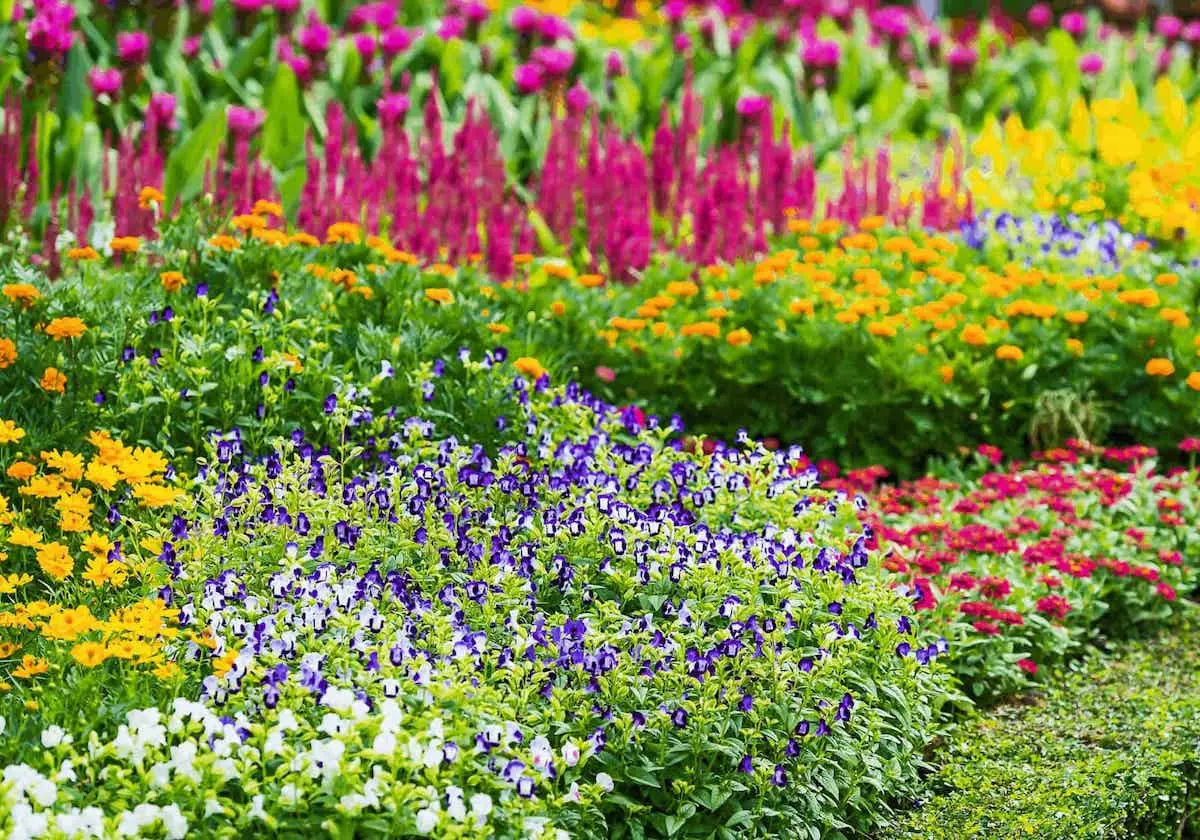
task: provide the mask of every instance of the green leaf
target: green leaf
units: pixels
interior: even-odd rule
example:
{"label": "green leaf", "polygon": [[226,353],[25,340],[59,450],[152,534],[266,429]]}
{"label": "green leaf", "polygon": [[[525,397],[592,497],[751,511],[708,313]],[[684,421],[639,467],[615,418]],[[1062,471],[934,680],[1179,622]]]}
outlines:
{"label": "green leaf", "polygon": [[300,201],[307,176],[307,169],[301,164],[286,172],[276,174],[275,179],[276,186],[280,194],[285,215],[290,219],[294,219]]}
{"label": "green leaf", "polygon": [[264,22],[256,30],[252,38],[241,47],[225,69],[226,78],[232,78],[240,82],[246,81],[251,74],[259,60],[269,55],[272,41],[272,27]]}
{"label": "green leaf", "polygon": [[646,769],[640,767],[630,766],[624,769],[624,775],[631,780],[648,787],[659,788],[660,785],[655,775]]}
{"label": "green leaf", "polygon": [[[9,83],[19,68],[19,63],[16,58],[10,57],[0,63],[0,95],[5,92]],[[0,0],[1,4],[5,0]]]}
{"label": "green leaf", "polygon": [[262,148],[264,157],[279,170],[286,170],[300,162],[304,156],[304,142],[306,123],[303,115],[299,87],[293,70],[285,63],[281,63],[278,67],[264,104],[267,115],[263,130]]}
{"label": "green leaf", "polygon": [[208,114],[183,141],[171,153],[167,161],[164,182],[165,207],[173,208],[176,200],[185,200],[197,194],[202,187],[205,164],[215,156],[226,133],[226,111],[224,102],[219,102],[212,106]]}
{"label": "green leaf", "polygon": [[439,64],[439,81],[446,99],[454,100],[463,89],[465,74],[464,45],[462,39],[454,38],[445,43]]}

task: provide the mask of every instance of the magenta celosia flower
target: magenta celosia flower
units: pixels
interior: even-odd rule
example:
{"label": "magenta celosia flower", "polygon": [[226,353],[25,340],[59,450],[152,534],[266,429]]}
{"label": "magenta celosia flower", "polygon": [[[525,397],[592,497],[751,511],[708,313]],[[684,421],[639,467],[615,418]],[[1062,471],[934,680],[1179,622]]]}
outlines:
{"label": "magenta celosia flower", "polygon": [[151,95],[148,109],[153,115],[158,125],[172,129],[176,128],[176,99],[174,95],[160,92]]}
{"label": "magenta celosia flower", "polygon": [[1027,14],[1027,19],[1029,24],[1033,29],[1040,30],[1044,30],[1050,27],[1053,22],[1053,13],[1050,7],[1047,3],[1042,2],[1034,5],[1030,8]]}
{"label": "magenta celosia flower", "polygon": [[380,118],[386,122],[394,122],[402,118],[410,108],[410,101],[407,95],[400,93],[392,93],[380,99],[377,106]]}
{"label": "magenta celosia flower", "polygon": [[284,15],[293,15],[299,11],[301,4],[301,0],[270,0],[272,8],[279,14]]}
{"label": "magenta celosia flower", "polygon": [[38,9],[27,30],[27,45],[33,61],[58,61],[64,57],[73,43],[73,33],[70,29],[75,17],[75,9],[67,3],[51,2],[43,5]]}
{"label": "magenta celosia flower", "polygon": [[236,136],[249,136],[256,132],[265,120],[265,112],[258,110],[235,105],[230,105],[227,110],[227,125],[230,132]]}
{"label": "magenta celosia flower", "polygon": [[196,0],[192,4],[192,10],[194,14],[203,17],[211,16],[213,10],[214,0]]}
{"label": "magenta celosia flower", "polygon": [[591,94],[583,84],[577,81],[575,85],[568,90],[565,97],[568,108],[572,113],[581,113],[586,111],[591,102]]}
{"label": "magenta celosia flower", "polygon": [[400,54],[407,50],[413,42],[415,36],[408,29],[401,27],[392,27],[383,32],[379,40],[380,46],[384,55],[390,58]]}
{"label": "magenta celosia flower", "polygon": [[293,54],[282,60],[290,67],[300,82],[306,82],[311,79],[312,67],[312,63],[310,59],[303,55]]}
{"label": "magenta celosia flower", "polygon": [[1169,41],[1175,41],[1180,35],[1183,28],[1183,23],[1179,18],[1172,15],[1164,15],[1157,18],[1155,22],[1155,32],[1160,36]]}
{"label": "magenta celosia flower", "polygon": [[374,55],[376,48],[376,44],[375,37],[368,33],[359,33],[353,37],[352,42],[364,63],[368,63]]}
{"label": "magenta celosia flower", "polygon": [[310,18],[306,26],[301,29],[296,41],[304,52],[313,57],[321,57],[329,50],[332,38],[332,29],[314,16]]}
{"label": "magenta celosia flower", "polygon": [[509,18],[510,24],[516,32],[523,34],[532,34],[538,31],[540,20],[540,16],[538,12],[527,6],[519,6],[514,9]]}
{"label": "magenta celosia flower", "polygon": [[436,31],[437,37],[446,41],[461,37],[466,30],[467,26],[465,19],[457,16],[447,16],[440,23]]}
{"label": "magenta celosia flower", "polygon": [[617,50],[612,50],[606,55],[605,66],[606,74],[610,77],[616,77],[624,74],[625,68],[623,57]]}
{"label": "magenta celosia flower", "polygon": [[487,5],[477,0],[471,0],[461,5],[460,10],[462,15],[469,23],[477,25],[482,23],[490,17],[491,12]]}
{"label": "magenta celosia flower", "polygon": [[690,37],[685,33],[681,32],[674,37],[673,44],[677,53],[686,53],[690,51],[692,42]]}
{"label": "magenta celosia flower", "polygon": [[532,59],[542,70],[547,77],[560,77],[565,75],[570,69],[574,62],[575,56],[573,52],[563,49],[543,46],[533,49]]}
{"label": "magenta celosia flower", "polygon": [[970,73],[974,68],[978,60],[978,55],[975,49],[965,45],[959,44],[952,49],[947,57],[947,63],[951,72],[962,74]]}
{"label": "magenta celosia flower", "polygon": [[736,112],[743,117],[748,118],[757,116],[770,108],[771,102],[770,97],[755,95],[747,95],[739,98],[736,104]]}
{"label": "magenta celosia flower", "polygon": [[150,48],[150,39],[147,33],[140,31],[118,33],[116,39],[117,53],[119,62],[127,66],[140,66],[148,60]]}
{"label": "magenta celosia flower", "polygon": [[181,52],[184,58],[189,59],[193,59],[199,54],[202,43],[202,38],[198,35],[193,35],[185,38],[181,46]]}
{"label": "magenta celosia flower", "polygon": [[1184,26],[1182,33],[1182,37],[1185,42],[1194,46],[1200,43],[1200,21],[1192,21]]}
{"label": "magenta celosia flower", "polygon": [[560,39],[573,40],[574,34],[567,21],[559,17],[551,15],[546,15],[541,18],[538,25],[538,30],[544,41],[552,43]]}
{"label": "magenta celosia flower", "polygon": [[802,61],[806,68],[817,70],[825,70],[835,68],[840,62],[840,46],[836,41],[816,39],[807,43],[802,52]]}
{"label": "magenta celosia flower", "polygon": [[907,37],[910,31],[909,11],[905,8],[896,6],[887,6],[879,9],[871,15],[870,21],[872,27],[877,34],[890,40],[897,41]]}
{"label": "magenta celosia flower", "polygon": [[104,68],[94,67],[89,71],[88,78],[89,87],[95,95],[105,94],[111,96],[115,95],[121,87],[122,77],[120,71],[114,68]]}
{"label": "magenta celosia flower", "polygon": [[687,4],[681,0],[670,0],[662,8],[662,13],[665,19],[670,23],[677,24],[683,20],[687,10]]}
{"label": "magenta celosia flower", "polygon": [[236,12],[240,14],[254,14],[262,10],[266,4],[266,0],[231,0],[231,4]]}
{"label": "magenta celosia flower", "polygon": [[523,94],[534,93],[541,89],[544,83],[543,72],[539,65],[532,63],[527,63],[518,66],[513,72],[513,79],[518,91]]}
{"label": "magenta celosia flower", "polygon": [[1088,53],[1081,57],[1078,64],[1080,71],[1086,75],[1093,76],[1097,75],[1104,70],[1104,62],[1102,57],[1096,53]]}
{"label": "magenta celosia flower", "polygon": [[1060,21],[1061,28],[1077,40],[1086,34],[1087,26],[1086,18],[1081,12],[1073,11],[1063,15]]}

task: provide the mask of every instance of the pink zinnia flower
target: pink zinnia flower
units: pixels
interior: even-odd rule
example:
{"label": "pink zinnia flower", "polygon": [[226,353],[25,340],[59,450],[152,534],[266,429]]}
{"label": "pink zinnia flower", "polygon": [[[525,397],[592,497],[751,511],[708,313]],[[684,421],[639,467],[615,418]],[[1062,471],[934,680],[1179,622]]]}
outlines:
{"label": "pink zinnia flower", "polygon": [[610,383],[614,381],[616,377],[616,372],[611,368],[604,366],[597,366],[595,369],[595,374],[597,378],[607,383]]}

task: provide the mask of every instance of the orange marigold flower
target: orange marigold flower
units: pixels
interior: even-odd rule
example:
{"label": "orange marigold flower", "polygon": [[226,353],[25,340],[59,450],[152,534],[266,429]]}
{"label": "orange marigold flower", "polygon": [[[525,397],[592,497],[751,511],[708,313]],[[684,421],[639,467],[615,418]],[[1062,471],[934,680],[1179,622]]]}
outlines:
{"label": "orange marigold flower", "polygon": [[697,336],[701,337],[720,338],[720,327],[717,323],[710,321],[700,321],[684,325],[680,330],[681,335],[685,337],[690,337]]}
{"label": "orange marigold flower", "polygon": [[87,329],[87,325],[80,319],[76,317],[61,317],[53,319],[45,328],[44,332],[57,341],[66,338],[79,338]]}
{"label": "orange marigold flower", "polygon": [[161,205],[165,199],[164,194],[157,188],[150,186],[141,187],[139,194],[138,202],[140,209],[149,209],[152,203]]}
{"label": "orange marigold flower", "polygon": [[444,305],[453,303],[455,299],[451,290],[444,287],[425,288],[425,299]]}
{"label": "orange marigold flower", "polygon": [[340,243],[357,244],[361,239],[361,230],[358,224],[350,222],[336,222],[328,227],[326,234],[326,242],[331,244]]}
{"label": "orange marigold flower", "polygon": [[139,237],[135,236],[113,237],[110,242],[110,248],[117,253],[132,254],[137,252],[141,246],[141,241]]}
{"label": "orange marigold flower", "polygon": [[236,229],[243,232],[248,232],[266,228],[267,221],[261,216],[252,213],[250,214],[241,214],[234,216],[231,220],[231,225]]}
{"label": "orange marigold flower", "polygon": [[604,283],[604,278],[598,274],[582,274],[577,278],[579,283],[585,287],[590,288],[598,287]]}
{"label": "orange marigold flower", "polygon": [[1084,347],[1082,341],[1074,338],[1070,338],[1066,340],[1067,350],[1074,355],[1081,356],[1084,351]]}
{"label": "orange marigold flower", "polygon": [[[551,303],[551,310],[553,314],[561,316],[561,315],[565,314],[567,308],[565,303],[559,299]],[[1,368],[4,365],[0,365]]]}
{"label": "orange marigold flower", "polygon": [[230,252],[240,249],[240,244],[237,239],[225,234],[218,234],[211,237],[208,241],[209,245],[225,252]]}
{"label": "orange marigold flower", "polygon": [[2,291],[3,295],[15,303],[20,303],[24,309],[28,309],[41,297],[40,293],[36,287],[30,284],[22,283],[15,284],[4,284]]}
{"label": "orange marigold flower", "polygon": [[[689,280],[669,282],[666,288],[668,294],[678,297],[685,298],[691,297],[699,293],[699,288],[697,284]],[[709,268],[719,268],[721,267],[715,266]]]}
{"label": "orange marigold flower", "polygon": [[523,375],[531,379],[537,380],[546,374],[546,370],[536,358],[530,357],[520,357],[514,361],[514,367]]}
{"label": "orange marigold flower", "polygon": [[1145,366],[1145,372],[1151,376],[1162,377],[1171,376],[1175,371],[1174,365],[1168,358],[1158,357],[1148,361]]}
{"label": "orange marigold flower", "polygon": [[1008,361],[1020,361],[1023,357],[1023,351],[1015,345],[1005,344],[997,348],[995,354],[997,359]]}
{"label": "orange marigold flower", "polygon": [[45,369],[40,381],[40,385],[45,391],[60,394],[64,393],[67,380],[66,376],[52,366]]}
{"label": "orange marigold flower", "polygon": [[93,248],[89,246],[72,248],[67,251],[67,258],[71,260],[81,262],[98,260],[100,257],[99,253]]}
{"label": "orange marigold flower", "polygon": [[938,370],[943,382],[944,383],[949,384],[954,379],[954,369],[949,365],[941,365]]}
{"label": "orange marigold flower", "polygon": [[314,236],[305,232],[297,232],[292,234],[288,238],[289,244],[299,245],[305,247],[319,247],[320,241]]}
{"label": "orange marigold flower", "polygon": [[255,202],[252,209],[252,213],[262,216],[266,216],[283,217],[283,209],[281,205],[277,203],[260,199]]}
{"label": "orange marigold flower", "polygon": [[1089,314],[1085,311],[1081,310],[1071,310],[1063,313],[1063,316],[1066,321],[1072,324],[1079,325],[1087,322],[1089,318]]}
{"label": "orange marigold flower", "polygon": [[1190,373],[1186,380],[1187,386],[1193,390],[1200,391],[1200,370]]}
{"label": "orange marigold flower", "polygon": [[487,329],[494,334],[501,335],[510,332],[510,328],[506,325],[499,323],[487,323]]}
{"label": "orange marigold flower", "polygon": [[178,292],[183,286],[187,285],[187,280],[181,272],[172,270],[160,273],[160,281],[163,288],[170,293]]}
{"label": "orange marigold flower", "polygon": [[0,370],[7,368],[16,361],[18,357],[18,353],[14,342],[7,338],[0,338]]}
{"label": "orange marigold flower", "polygon": [[975,346],[980,346],[987,343],[987,337],[983,328],[975,324],[970,324],[963,329],[960,335],[961,340],[968,344]]}
{"label": "orange marigold flower", "polygon": [[1155,307],[1159,305],[1160,301],[1159,296],[1155,290],[1151,289],[1138,289],[1125,291],[1118,294],[1118,301],[1124,304],[1131,305],[1137,305],[1145,307]]}
{"label": "orange marigold flower", "polygon": [[746,345],[750,343],[752,339],[751,333],[746,328],[739,328],[732,331],[726,336],[726,340],[729,345],[737,347]]}
{"label": "orange marigold flower", "polygon": [[813,315],[815,311],[814,302],[810,299],[793,299],[788,306],[790,312],[794,315]]}

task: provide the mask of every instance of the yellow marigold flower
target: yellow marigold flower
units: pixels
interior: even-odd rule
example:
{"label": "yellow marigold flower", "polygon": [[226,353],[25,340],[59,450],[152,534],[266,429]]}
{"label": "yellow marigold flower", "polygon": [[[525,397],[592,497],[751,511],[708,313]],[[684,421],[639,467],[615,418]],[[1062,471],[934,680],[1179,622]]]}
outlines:
{"label": "yellow marigold flower", "polygon": [[530,357],[520,357],[514,361],[514,366],[520,373],[529,378],[536,380],[540,379],[546,372],[545,369],[536,358]]}
{"label": "yellow marigold flower", "polygon": [[1089,314],[1085,311],[1081,310],[1070,310],[1063,313],[1064,319],[1069,323],[1079,325],[1087,322],[1089,318]]}
{"label": "yellow marigold flower", "polygon": [[726,340],[729,345],[737,347],[746,345],[750,343],[752,338],[751,334],[746,328],[739,328],[731,331],[726,337]]}
{"label": "yellow marigold flower", "polygon": [[618,331],[627,332],[634,332],[639,331],[646,326],[646,320],[639,318],[628,318],[617,316],[610,319],[609,325]]}
{"label": "yellow marigold flower", "polygon": [[949,365],[942,365],[937,369],[944,384],[949,384],[954,379],[954,369]]}
{"label": "yellow marigold flower", "polygon": [[20,441],[25,435],[25,431],[10,420],[0,420],[0,445],[16,442]]}
{"label": "yellow marigold flower", "polygon": [[672,334],[668,324],[664,322],[656,322],[651,325],[651,331],[654,336],[659,338]]}
{"label": "yellow marigold flower", "polygon": [[209,245],[220,250],[227,252],[231,252],[240,249],[240,244],[236,238],[225,234],[218,234],[211,237],[208,241]]}
{"label": "yellow marigold flower", "polygon": [[353,289],[358,282],[358,278],[355,272],[347,269],[336,269],[328,273],[327,278],[331,283],[348,291]]}
{"label": "yellow marigold flower", "polygon": [[1189,326],[1191,322],[1187,314],[1181,309],[1167,307],[1160,310],[1160,317],[1174,326],[1181,328],[1185,328]]}
{"label": "yellow marigold flower", "polygon": [[[0,576],[0,594],[11,594],[15,593],[17,589],[33,581],[32,576],[27,574],[8,574],[10,575]],[[5,645],[0,645],[0,653],[4,653]],[[8,658],[13,651],[10,651],[1,658]]]}
{"label": "yellow marigold flower", "polygon": [[870,334],[877,337],[885,337],[890,338],[896,336],[896,329],[891,324],[880,321],[876,321],[867,325],[867,329]]}
{"label": "yellow marigold flower", "polygon": [[66,478],[72,481],[76,481],[83,477],[84,471],[84,464],[82,456],[68,451],[61,452],[57,450],[41,451],[40,456],[49,468],[60,473]]}
{"label": "yellow marigold flower", "polygon": [[160,273],[160,281],[162,286],[166,291],[172,293],[177,292],[188,283],[182,272],[172,270]]}
{"label": "yellow marigold flower", "polygon": [[1200,371],[1196,371],[1191,373],[1190,373],[1186,380],[1187,386],[1193,390],[1200,391]]}
{"label": "yellow marigold flower", "polygon": [[1175,371],[1174,366],[1170,360],[1162,357],[1157,357],[1148,361],[1145,366],[1145,372],[1151,376],[1162,377],[1171,376]]}
{"label": "yellow marigold flower", "polygon": [[454,296],[450,289],[443,287],[437,287],[435,288],[427,288],[424,293],[427,300],[433,301],[443,305],[454,303]]}
{"label": "yellow marigold flower", "polygon": [[93,248],[88,245],[83,247],[72,248],[67,251],[67,258],[73,261],[83,262],[99,260],[100,254]]}
{"label": "yellow marigold flower", "polygon": [[565,303],[560,300],[556,300],[551,303],[551,310],[554,315],[560,316],[566,313],[567,308]]}
{"label": "yellow marigold flower", "polygon": [[1163,287],[1169,287],[1176,286],[1179,281],[1179,276],[1174,273],[1160,273],[1155,280],[1156,284]]}
{"label": "yellow marigold flower", "polygon": [[357,244],[361,239],[361,230],[358,224],[350,222],[337,222],[329,226],[326,232],[326,242],[331,244],[342,243]]}
{"label": "yellow marigold flower", "polygon": [[1084,351],[1084,347],[1082,341],[1074,338],[1068,338],[1066,341],[1066,347],[1069,352],[1077,356],[1081,356]]}
{"label": "yellow marigold flower", "polygon": [[724,307],[719,306],[717,307],[712,307],[706,311],[706,315],[714,321],[719,321],[730,315],[729,310]]}
{"label": "yellow marigold flower", "polygon": [[0,370],[7,368],[18,359],[18,353],[14,342],[7,338],[0,338]]}
{"label": "yellow marigold flower", "polygon": [[70,641],[96,628],[99,623],[85,604],[71,609],[64,609],[53,615],[42,630],[42,634],[45,638],[66,641]]}
{"label": "yellow marigold flower", "polygon": [[674,281],[668,284],[666,288],[667,293],[676,297],[687,298],[694,296],[699,293],[699,287],[695,282],[688,280],[683,281]]}
{"label": "yellow marigold flower", "polygon": [[99,666],[109,658],[109,654],[105,646],[97,642],[87,641],[78,644],[71,648],[70,654],[79,664],[89,668]]}
{"label": "yellow marigold flower", "polygon": [[21,304],[23,308],[28,309],[42,296],[36,287],[30,284],[22,283],[15,284],[4,284],[2,292],[10,301]]}
{"label": "yellow marigold flower", "polygon": [[108,560],[106,557],[94,556],[88,562],[85,570],[81,577],[93,586],[98,588],[106,584],[119,588],[125,584],[129,573],[127,564]]}
{"label": "yellow marigold flower", "polygon": [[69,553],[67,547],[57,542],[49,542],[38,548],[36,558],[39,566],[45,574],[56,580],[64,580],[72,574],[74,562]]}
{"label": "yellow marigold flower", "polygon": [[1023,357],[1023,351],[1015,345],[1005,344],[997,348],[995,352],[996,358],[1007,361],[1020,361]]}
{"label": "yellow marigold flower", "polygon": [[305,232],[297,232],[292,234],[288,238],[289,244],[298,245],[305,247],[319,247],[320,241],[314,236]]}
{"label": "yellow marigold flower", "polygon": [[580,284],[587,288],[595,288],[604,284],[604,277],[598,274],[581,274],[577,279]]}
{"label": "yellow marigold flower", "polygon": [[60,394],[64,393],[67,380],[66,376],[53,367],[47,367],[40,380],[39,384],[45,391]]}
{"label": "yellow marigold flower", "polygon": [[558,261],[551,261],[544,264],[543,269],[548,276],[560,279],[569,279],[573,276],[574,272],[573,268],[567,263]]}
{"label": "yellow marigold flower", "polygon": [[862,318],[856,311],[852,310],[843,310],[835,314],[835,320],[840,323],[849,325],[850,324],[855,324]]}
{"label": "yellow marigold flower", "polygon": [[494,334],[501,335],[510,332],[510,328],[506,325],[499,323],[487,323],[487,329]]}
{"label": "yellow marigold flower", "polygon": [[142,507],[153,508],[165,507],[174,504],[179,494],[178,490],[167,486],[147,483],[136,484],[133,490],[133,496],[138,499]]}
{"label": "yellow marigold flower", "polygon": [[964,328],[960,334],[961,340],[970,345],[975,346],[980,346],[987,343],[987,337],[983,328],[975,324],[970,324]]}
{"label": "yellow marigold flower", "polygon": [[106,557],[113,545],[112,541],[105,535],[92,532],[83,541],[80,548],[94,557]]}
{"label": "yellow marigold flower", "polygon": [[232,218],[230,223],[235,229],[245,233],[266,228],[267,220],[257,214],[242,214],[236,215]]}
{"label": "yellow marigold flower", "polygon": [[7,476],[17,481],[25,481],[32,477],[36,472],[36,466],[26,461],[16,461],[9,466],[6,471]]}
{"label": "yellow marigold flower", "polygon": [[262,216],[266,216],[283,217],[283,209],[281,205],[277,203],[260,199],[255,202],[252,208],[252,213]]}
{"label": "yellow marigold flower", "polygon": [[36,657],[31,655],[25,655],[22,659],[20,665],[11,673],[15,678],[22,679],[28,679],[49,671],[49,663],[43,658]]}
{"label": "yellow marigold flower", "polygon": [[720,326],[716,323],[712,321],[700,321],[683,325],[680,330],[680,334],[685,337],[697,337],[720,338]]}
{"label": "yellow marigold flower", "polygon": [[136,253],[141,247],[141,241],[139,237],[135,236],[113,237],[110,242],[110,247],[115,253],[132,254]]}
{"label": "yellow marigold flower", "polygon": [[139,194],[138,204],[141,209],[149,209],[152,204],[161,204],[165,200],[165,196],[159,189],[149,186],[141,187]]}
{"label": "yellow marigold flower", "polygon": [[880,229],[884,226],[885,220],[883,216],[875,215],[863,218],[859,223],[859,229],[863,231],[870,232]]}
{"label": "yellow marigold flower", "polygon": [[45,334],[57,341],[67,338],[79,338],[87,329],[87,325],[80,319],[76,317],[60,317],[54,319],[47,324],[44,330]]}

